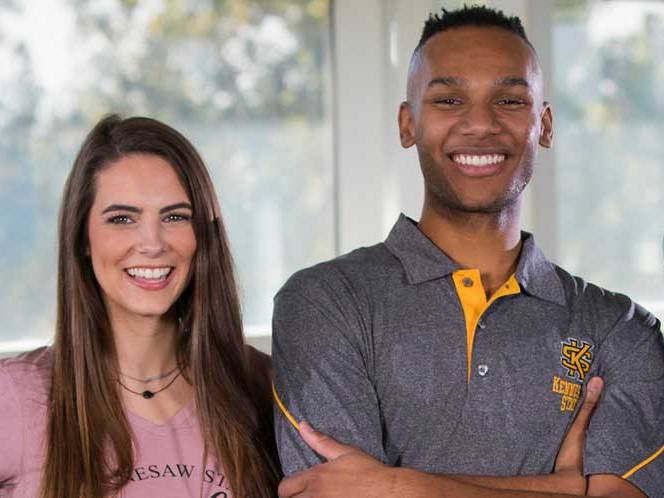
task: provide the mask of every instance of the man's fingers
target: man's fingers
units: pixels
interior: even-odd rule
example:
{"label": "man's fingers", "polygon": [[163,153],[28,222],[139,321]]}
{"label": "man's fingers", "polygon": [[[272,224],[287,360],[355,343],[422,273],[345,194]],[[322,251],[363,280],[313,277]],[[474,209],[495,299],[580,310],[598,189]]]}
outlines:
{"label": "man's fingers", "polygon": [[342,444],[338,442],[330,436],[314,430],[306,421],[299,422],[300,433],[303,439],[314,451],[327,460],[331,461],[336,459],[343,455],[357,451],[356,449],[350,446]]}
{"label": "man's fingers", "polygon": [[600,397],[603,387],[603,380],[599,377],[593,377],[587,382],[583,403],[572,426],[571,431],[583,432],[585,434],[587,428],[593,411]]}
{"label": "man's fingers", "polygon": [[585,443],[586,431],[594,409],[600,397],[603,386],[603,380],[599,377],[594,377],[587,382],[583,401],[577,415],[563,441],[560,450],[556,459],[555,468],[556,472],[568,469],[572,469],[579,473],[583,473],[583,451]]}
{"label": "man's fingers", "polygon": [[300,493],[306,489],[307,483],[306,479],[307,475],[305,470],[282,480],[278,487],[278,496],[281,498],[290,498]]}
{"label": "man's fingers", "polygon": [[597,376],[590,379],[586,387],[586,393],[585,397],[584,402],[592,402],[594,406],[596,404],[600,397],[603,386],[603,379]]}

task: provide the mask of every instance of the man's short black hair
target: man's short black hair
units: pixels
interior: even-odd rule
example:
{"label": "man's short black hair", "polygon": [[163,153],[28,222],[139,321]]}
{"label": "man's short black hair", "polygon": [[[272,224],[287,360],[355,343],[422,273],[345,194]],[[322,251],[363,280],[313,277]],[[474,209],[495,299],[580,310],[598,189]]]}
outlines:
{"label": "man's short black hair", "polygon": [[504,14],[503,11],[477,5],[465,6],[461,9],[451,10],[441,9],[442,14],[430,14],[429,18],[425,23],[421,37],[415,51],[419,50],[432,36],[450,29],[468,26],[489,27],[495,27],[507,30],[520,37],[532,48],[532,45],[528,39],[520,19],[516,16],[509,17]]}

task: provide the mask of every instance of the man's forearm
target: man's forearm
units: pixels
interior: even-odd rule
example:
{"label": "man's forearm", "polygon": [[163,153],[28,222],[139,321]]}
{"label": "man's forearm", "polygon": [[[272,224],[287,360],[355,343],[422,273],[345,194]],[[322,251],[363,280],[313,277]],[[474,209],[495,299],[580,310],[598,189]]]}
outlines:
{"label": "man's forearm", "polygon": [[587,487],[587,482],[583,475],[570,471],[570,472],[541,475],[505,476],[451,475],[444,476],[464,483],[494,489],[529,491],[534,492],[557,493],[572,495],[585,495]]}
{"label": "man's forearm", "polygon": [[[565,498],[586,496],[586,491],[574,492],[560,491],[562,479],[557,479],[547,475],[532,476],[499,477],[435,475],[409,469],[400,468],[395,470],[394,493],[389,496],[398,496],[402,498]],[[589,495],[599,498],[613,498],[644,497],[644,495],[630,484],[623,481],[616,481],[617,486],[610,485],[611,490],[603,493]]]}
{"label": "man's forearm", "polygon": [[394,495],[406,498],[537,498],[568,498],[574,496],[584,496],[584,494],[559,493],[545,487],[549,476],[486,477],[480,476],[452,476],[429,474],[408,469],[394,469],[398,476],[395,482],[396,489]]}

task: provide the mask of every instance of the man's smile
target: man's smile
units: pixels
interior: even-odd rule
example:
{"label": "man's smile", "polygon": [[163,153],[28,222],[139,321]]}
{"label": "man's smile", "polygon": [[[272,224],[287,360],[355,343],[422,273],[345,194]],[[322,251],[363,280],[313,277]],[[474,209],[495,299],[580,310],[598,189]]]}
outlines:
{"label": "man's smile", "polygon": [[453,154],[449,156],[453,162],[466,166],[474,166],[479,167],[498,164],[504,162],[507,157],[505,154]]}

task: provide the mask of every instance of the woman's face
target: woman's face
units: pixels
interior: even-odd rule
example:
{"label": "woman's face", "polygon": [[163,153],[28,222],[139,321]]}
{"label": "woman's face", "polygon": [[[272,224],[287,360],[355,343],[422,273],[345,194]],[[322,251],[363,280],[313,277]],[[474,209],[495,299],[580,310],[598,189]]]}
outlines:
{"label": "woman's face", "polygon": [[159,156],[148,154],[133,154],[124,157],[108,166],[96,176],[94,201],[88,217],[88,231],[89,251],[95,276],[102,290],[109,317],[114,321],[138,316],[147,317],[158,317],[167,313],[189,283],[191,263],[197,246],[191,220],[193,211],[190,200],[171,165]]}

